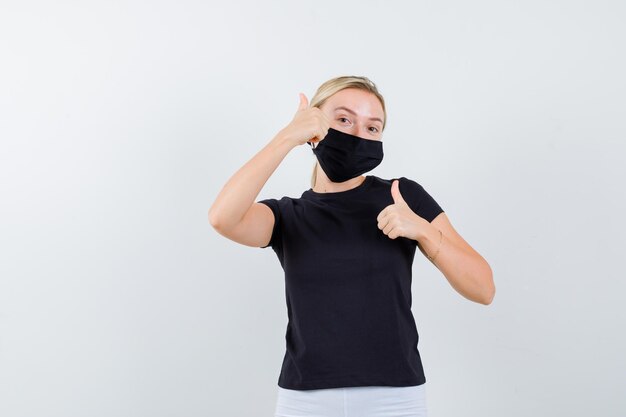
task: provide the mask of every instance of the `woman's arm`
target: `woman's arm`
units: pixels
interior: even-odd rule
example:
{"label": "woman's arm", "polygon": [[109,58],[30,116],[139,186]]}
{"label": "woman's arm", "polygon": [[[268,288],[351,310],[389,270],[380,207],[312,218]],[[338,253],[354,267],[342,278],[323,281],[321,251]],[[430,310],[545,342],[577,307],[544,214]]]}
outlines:
{"label": "woman's arm", "polygon": [[[495,295],[495,286],[491,268],[484,258],[477,252],[459,235],[450,222],[445,212],[441,213],[430,223],[423,219],[419,235],[417,236],[418,246],[424,255],[433,257],[437,253],[433,263],[444,275],[454,289],[466,298],[472,301],[487,305],[491,303]],[[440,236],[439,229],[442,233],[443,238],[440,245]]]}
{"label": "woman's arm", "polygon": [[491,268],[484,258],[469,245],[454,229],[445,212],[441,213],[430,222],[415,213],[404,199],[399,190],[399,180],[393,180],[391,191],[394,203],[384,208],[377,217],[378,228],[391,239],[395,239],[400,236],[416,240],[419,248],[424,255],[434,258],[433,263],[444,275],[454,289],[466,298],[472,301],[487,305],[491,303],[495,295],[495,287]]}
{"label": "woman's arm", "polygon": [[218,233],[236,242],[251,246],[264,246],[269,241],[275,220],[271,209],[265,205],[254,202],[262,188],[284,158],[293,148],[310,140],[314,142],[318,141],[326,135],[330,123],[318,107],[308,108],[308,100],[304,94],[300,94],[300,102],[298,110],[290,123],[285,127],[265,146],[232,176],[222,188],[209,210],[208,217],[210,223]]}
{"label": "woman's arm", "polygon": [[249,246],[263,246],[269,241],[274,223],[274,215],[266,205],[254,202],[258,195],[269,178],[285,157],[296,144],[287,139],[281,131],[276,136],[231,177],[222,188],[209,210],[209,222],[218,233],[236,242]]}

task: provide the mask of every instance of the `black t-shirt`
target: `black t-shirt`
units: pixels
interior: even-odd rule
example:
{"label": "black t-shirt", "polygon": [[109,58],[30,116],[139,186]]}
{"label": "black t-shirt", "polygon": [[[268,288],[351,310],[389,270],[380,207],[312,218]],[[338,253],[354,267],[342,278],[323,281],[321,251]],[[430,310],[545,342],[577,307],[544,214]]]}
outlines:
{"label": "black t-shirt", "polygon": [[[377,215],[392,202],[391,185],[393,181],[368,175],[358,187],[342,192],[318,193],[309,188],[300,198],[263,199],[257,202],[267,204],[275,215],[275,224],[269,244],[277,255],[285,274],[285,285],[288,322],[285,336],[286,349],[278,382],[279,387],[297,390],[359,386],[411,386],[423,384],[425,380],[421,359],[417,348],[418,334],[411,309],[412,299],[411,291],[412,269],[417,241],[403,237],[390,239],[377,226]],[[399,181],[400,193],[413,211],[429,222],[444,210],[416,181],[401,177]]]}

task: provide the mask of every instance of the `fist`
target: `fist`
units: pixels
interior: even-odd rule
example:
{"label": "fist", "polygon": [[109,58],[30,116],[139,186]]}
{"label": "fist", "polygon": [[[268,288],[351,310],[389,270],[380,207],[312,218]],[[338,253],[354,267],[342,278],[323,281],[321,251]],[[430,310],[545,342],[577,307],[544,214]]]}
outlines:
{"label": "fist", "polygon": [[309,103],[307,97],[302,93],[300,93],[300,102],[297,110],[291,122],[280,131],[296,145],[300,145],[309,141],[314,142],[320,142],[326,135],[330,126],[330,121],[326,115],[317,107],[309,107]]}
{"label": "fist", "polygon": [[378,227],[386,235],[391,239],[395,239],[398,237],[403,237],[415,240],[418,240],[419,233],[421,229],[420,223],[425,220],[413,212],[400,193],[398,180],[394,180],[391,187],[391,192],[394,203],[384,208],[377,217]]}

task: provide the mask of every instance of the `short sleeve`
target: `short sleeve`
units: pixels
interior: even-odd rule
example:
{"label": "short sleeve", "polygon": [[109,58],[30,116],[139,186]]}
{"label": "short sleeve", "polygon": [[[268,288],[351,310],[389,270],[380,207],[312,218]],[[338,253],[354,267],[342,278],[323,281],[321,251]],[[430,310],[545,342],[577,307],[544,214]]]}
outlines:
{"label": "short sleeve", "polygon": [[270,246],[275,249],[279,241],[280,230],[281,220],[282,220],[280,211],[279,206],[279,201],[276,199],[270,198],[257,201],[257,203],[261,203],[267,205],[272,211],[274,215],[274,225],[269,243],[265,246],[260,247],[265,248],[270,247]]}
{"label": "short sleeve", "polygon": [[425,190],[423,186],[415,181],[401,176],[399,186],[400,192],[407,203],[415,213],[426,220],[430,223],[441,213],[444,211],[435,199]]}

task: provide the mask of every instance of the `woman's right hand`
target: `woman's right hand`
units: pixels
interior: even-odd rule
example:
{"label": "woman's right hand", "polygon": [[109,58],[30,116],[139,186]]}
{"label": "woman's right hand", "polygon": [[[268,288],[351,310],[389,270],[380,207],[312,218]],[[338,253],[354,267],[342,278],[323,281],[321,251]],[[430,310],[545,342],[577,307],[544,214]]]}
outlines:
{"label": "woman's right hand", "polygon": [[295,145],[302,145],[308,141],[313,142],[320,142],[326,135],[330,126],[330,122],[327,116],[317,107],[309,107],[307,98],[303,93],[299,93],[300,97],[300,101],[298,109],[291,122],[279,132],[289,140],[293,141]]}

